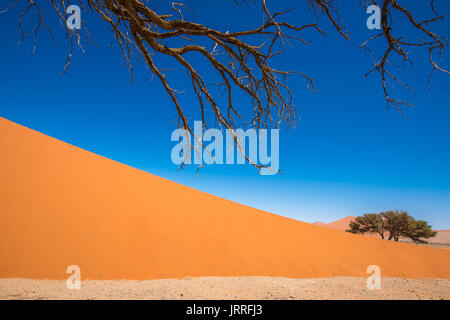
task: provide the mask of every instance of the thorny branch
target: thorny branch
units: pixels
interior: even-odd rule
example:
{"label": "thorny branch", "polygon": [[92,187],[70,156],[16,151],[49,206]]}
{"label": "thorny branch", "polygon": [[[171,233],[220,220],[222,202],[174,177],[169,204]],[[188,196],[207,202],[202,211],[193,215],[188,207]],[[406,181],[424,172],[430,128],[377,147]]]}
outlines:
{"label": "thorny branch", "polygon": [[[297,74],[305,79],[309,88],[315,88],[312,78],[302,72],[277,70],[272,64],[272,58],[281,53],[289,40],[295,40],[303,44],[308,44],[300,35],[303,30],[312,29],[325,36],[321,28],[315,23],[296,26],[279,19],[289,11],[271,13],[265,0],[259,0],[263,16],[263,23],[257,28],[232,32],[222,32],[199,23],[185,20],[183,14],[184,4],[173,2],[171,8],[174,14],[163,14],[150,7],[153,1],[135,0],[80,0],[84,10],[93,12],[110,25],[115,40],[119,46],[131,75],[133,78],[133,55],[142,56],[153,75],[157,76],[173,102],[178,114],[178,125],[194,135],[179,99],[179,92],[171,86],[164,71],[154,60],[158,55],[169,56],[189,75],[193,91],[198,100],[203,123],[207,126],[207,116],[211,112],[221,127],[232,130],[236,129],[239,121],[241,125],[257,128],[279,128],[282,123],[294,127],[297,120],[297,112],[294,103],[294,94],[288,86],[286,80],[290,74]],[[436,62],[435,51],[439,59],[449,42],[448,39],[431,31],[429,26],[443,19],[447,15],[439,15],[435,9],[434,0],[430,0],[430,5],[435,16],[425,20],[417,21],[406,7],[400,5],[397,0],[360,0],[360,5],[365,8],[370,4],[380,5],[382,27],[379,33],[363,43],[361,47],[370,50],[369,44],[376,39],[384,38],[387,44],[386,50],[382,56],[374,59],[374,66],[365,76],[377,71],[380,75],[381,83],[387,104],[401,111],[403,106],[410,104],[406,101],[393,97],[388,90],[388,81],[395,81],[407,87],[391,69],[394,65],[391,60],[392,55],[397,55],[405,62],[411,62],[407,47],[422,47],[427,50],[432,70],[430,76],[435,70],[450,73]],[[337,6],[338,0],[305,0],[314,16],[325,16],[340,35],[349,40],[349,33],[344,24]],[[227,94],[227,101],[224,106],[219,102],[218,98],[207,84],[210,79],[205,79],[190,61],[188,53],[198,54],[205,59],[206,64],[216,71]],[[52,6],[60,18],[70,44],[70,48],[63,74],[69,67],[75,45],[81,48],[81,30],[69,30],[65,24],[67,17],[66,8],[72,4],[69,0],[50,0]],[[394,15],[407,17],[411,28],[421,33],[423,37],[407,40],[402,36],[394,36]],[[30,10],[35,9],[38,15],[38,23],[34,31],[36,45],[37,34],[41,26],[45,27],[53,38],[51,31],[44,22],[43,15],[39,7],[34,0],[24,0],[27,4],[20,18],[19,29],[23,38],[22,23],[24,18]],[[235,105],[233,98],[237,91],[248,98],[251,115],[243,114],[248,111],[245,107]],[[259,169],[266,167],[251,162],[244,153],[245,158]],[[237,4],[247,4],[246,0],[233,0]],[[241,152],[243,152],[235,136],[235,141]],[[84,24],[82,29],[90,36]],[[256,38],[261,42],[254,44]]]}
{"label": "thorny branch", "polygon": [[[389,92],[388,85],[395,82],[406,88],[410,87],[398,77],[394,72],[397,66],[393,62],[394,57],[399,57],[403,64],[412,63],[410,56],[409,48],[414,47],[424,48],[428,56],[428,61],[432,68],[428,81],[429,82],[434,71],[438,70],[448,74],[450,73],[440,66],[436,61],[441,59],[443,52],[449,45],[449,40],[444,36],[435,33],[431,31],[431,25],[444,19],[448,14],[441,15],[436,11],[434,0],[430,0],[429,3],[434,16],[430,18],[419,21],[417,21],[406,7],[399,4],[398,0],[374,0],[370,1],[361,1],[361,5],[366,6],[370,3],[377,5],[381,8],[381,31],[374,36],[364,42],[360,47],[369,50],[375,60],[373,68],[366,73],[366,77],[374,71],[377,71],[380,75],[382,87],[388,107],[393,106],[397,111],[402,112],[402,107],[407,106],[413,106],[410,102],[396,98]],[[405,18],[409,25],[408,33],[404,32],[402,36],[398,36],[394,34],[394,15],[399,19]],[[373,41],[380,38],[384,38],[386,45],[384,52],[380,57],[376,57],[368,46]],[[411,34],[410,40],[405,39],[405,36]]]}

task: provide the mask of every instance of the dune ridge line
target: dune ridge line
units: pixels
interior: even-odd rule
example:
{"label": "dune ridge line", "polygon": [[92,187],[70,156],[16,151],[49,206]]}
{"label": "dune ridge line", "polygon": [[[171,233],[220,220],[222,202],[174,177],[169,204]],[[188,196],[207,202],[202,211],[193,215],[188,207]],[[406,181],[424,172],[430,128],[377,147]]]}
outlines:
{"label": "dune ridge line", "polygon": [[410,278],[450,278],[450,250],[391,242],[329,229],[262,211],[196,190],[97,155],[19,125],[0,117],[0,148],[2,155],[0,164],[0,278],[67,279],[66,268],[70,265],[80,265],[82,279],[129,279],[134,280],[212,276],[271,276],[295,278],[310,278],[344,276],[366,277],[367,265],[379,265],[383,276]]}

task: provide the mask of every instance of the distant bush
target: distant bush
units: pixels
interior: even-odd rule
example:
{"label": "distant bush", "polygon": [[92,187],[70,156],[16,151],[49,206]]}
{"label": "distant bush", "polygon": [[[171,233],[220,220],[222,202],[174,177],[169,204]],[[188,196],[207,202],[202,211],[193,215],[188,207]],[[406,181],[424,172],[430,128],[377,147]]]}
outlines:
{"label": "distant bush", "polygon": [[416,220],[405,211],[391,210],[375,214],[377,213],[366,214],[358,217],[348,225],[351,228],[345,231],[357,234],[374,233],[379,234],[382,239],[393,240],[398,241],[402,236],[410,239],[416,243],[428,243],[427,239],[435,236],[437,232],[433,231],[426,221]]}

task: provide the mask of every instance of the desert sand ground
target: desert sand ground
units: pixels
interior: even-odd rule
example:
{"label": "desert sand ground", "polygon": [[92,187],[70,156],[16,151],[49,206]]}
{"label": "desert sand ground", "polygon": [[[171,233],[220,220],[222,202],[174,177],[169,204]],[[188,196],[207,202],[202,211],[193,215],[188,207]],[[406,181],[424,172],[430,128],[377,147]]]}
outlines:
{"label": "desert sand ground", "polygon": [[66,281],[60,280],[0,279],[0,299],[29,299],[33,300],[50,299],[191,299],[215,299],[268,300],[281,299],[285,300],[326,299],[405,299],[409,300],[422,299],[450,299],[450,279],[408,279],[381,277],[381,289],[368,289],[366,285],[366,278],[358,277],[337,277],[327,278],[297,279],[274,277],[200,277],[198,278],[170,279],[139,281],[126,280],[116,281],[101,280],[91,281],[83,281],[80,289],[67,290]]}

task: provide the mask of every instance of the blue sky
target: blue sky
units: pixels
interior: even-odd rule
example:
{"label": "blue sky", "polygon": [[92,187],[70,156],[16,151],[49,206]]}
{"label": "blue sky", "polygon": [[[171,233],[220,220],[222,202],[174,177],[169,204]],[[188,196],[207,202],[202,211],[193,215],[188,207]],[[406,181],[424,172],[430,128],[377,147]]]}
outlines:
{"label": "blue sky", "polygon": [[[387,111],[378,77],[363,78],[370,65],[370,57],[357,46],[374,33],[364,26],[368,15],[359,6],[340,1],[344,20],[350,32],[352,41],[346,41],[335,33],[324,18],[320,22],[327,34],[324,38],[310,31],[304,36],[313,42],[307,47],[295,44],[275,63],[282,68],[301,71],[313,77],[319,93],[310,93],[301,79],[293,78],[288,82],[295,93],[300,119],[295,129],[282,130],[280,137],[280,168],[283,174],[275,176],[262,176],[250,165],[241,166],[219,165],[202,168],[197,179],[193,168],[178,171],[169,156],[174,143],[169,140],[176,117],[175,108],[159,82],[152,80],[143,63],[138,63],[134,82],[129,84],[129,75],[116,46],[107,49],[111,34],[91,13],[83,16],[97,44],[85,44],[85,54],[76,51],[67,74],[60,77],[68,50],[55,15],[44,7],[48,22],[55,29],[58,45],[54,44],[43,29],[40,34],[36,52],[32,56],[33,36],[27,37],[20,45],[17,24],[20,12],[18,7],[1,16],[0,25],[2,32],[0,56],[0,116],[101,155],[192,187],[248,205],[308,222],[319,220],[329,222],[345,216],[398,208],[406,210],[415,217],[429,221],[434,228],[450,229],[450,76],[435,72],[429,91],[425,86],[430,69],[422,52],[413,51],[415,62],[404,77],[415,87],[415,95],[399,90],[398,95],[411,99],[415,109],[405,110],[405,116]],[[212,1],[191,0],[183,2],[190,8],[185,15],[191,19],[224,30],[237,30],[242,26],[249,28],[257,26],[261,18],[260,11],[236,7],[232,1]],[[298,1],[268,1],[273,11],[281,7],[294,9],[287,17],[290,22],[299,24],[313,22],[313,18]],[[182,101],[186,110],[194,114],[199,106],[189,93],[189,82],[177,71],[167,71],[168,79],[174,88],[187,91]],[[442,12],[450,12],[450,2],[438,0],[437,7]],[[448,35],[449,20],[440,24],[434,30]],[[30,31],[35,20],[32,14],[26,21],[25,29]],[[172,66],[170,59],[161,58],[158,62],[168,67]],[[449,54],[443,56],[443,65],[448,67]],[[418,7],[413,10],[419,13],[427,12],[425,8]]]}

